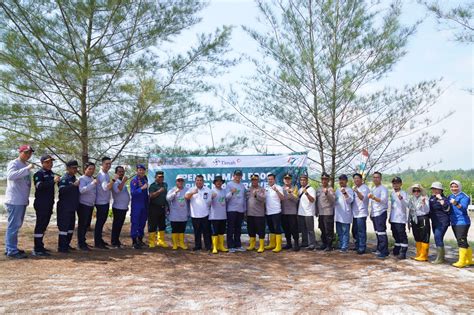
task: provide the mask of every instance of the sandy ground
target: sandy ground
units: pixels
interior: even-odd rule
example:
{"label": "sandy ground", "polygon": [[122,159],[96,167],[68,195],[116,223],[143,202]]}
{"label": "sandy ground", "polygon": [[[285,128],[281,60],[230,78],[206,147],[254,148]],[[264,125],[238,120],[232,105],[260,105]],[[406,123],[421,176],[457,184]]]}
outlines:
{"label": "sandy ground", "polygon": [[[161,249],[134,250],[129,247],[125,249],[105,250],[94,250],[89,253],[77,251],[70,254],[53,253],[50,258],[31,258],[19,261],[0,257],[0,313],[128,312],[225,313],[274,313],[278,314],[299,313],[344,313],[357,314],[374,313],[381,314],[433,313],[437,314],[474,313],[474,267],[457,269],[447,264],[438,266],[411,260],[399,261],[393,258],[378,260],[371,254],[360,256],[353,253],[302,251],[298,252],[286,251],[276,254],[268,251],[262,254],[251,252],[213,255],[206,252],[176,251]],[[30,251],[32,244],[32,226],[27,222],[20,235],[20,247]],[[52,249],[56,249],[57,233],[54,226],[47,232],[46,245]],[[110,240],[110,221],[105,228],[105,239]],[[451,249],[448,256],[450,262],[456,261],[455,251]],[[6,226],[2,222],[0,229],[2,236]],[[187,235],[188,246],[192,244],[192,237]],[[130,241],[124,237],[124,243],[130,247]],[[0,247],[4,247],[3,236],[0,240]],[[88,233],[89,244],[92,234]]]}

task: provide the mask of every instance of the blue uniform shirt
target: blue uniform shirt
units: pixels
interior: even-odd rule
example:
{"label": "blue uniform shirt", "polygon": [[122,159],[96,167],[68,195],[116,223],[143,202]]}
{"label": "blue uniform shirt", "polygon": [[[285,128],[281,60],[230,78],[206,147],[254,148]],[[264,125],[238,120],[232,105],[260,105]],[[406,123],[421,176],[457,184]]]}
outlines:
{"label": "blue uniform shirt", "polygon": [[436,196],[432,195],[429,200],[430,214],[429,212],[430,217],[433,222],[433,225],[438,226],[440,225],[445,226],[450,226],[450,204],[448,198],[441,194],[442,201],[444,199],[444,206],[440,203]]}
{"label": "blue uniform shirt", "polygon": [[51,208],[54,204],[54,199],[55,191],[54,184],[55,186],[54,177],[54,173],[50,170],[41,169],[35,173],[33,177],[35,188],[35,194],[34,207],[38,209],[41,208]]}
{"label": "blue uniform shirt", "polygon": [[72,184],[77,180],[75,176],[71,176],[66,173],[61,179],[58,184],[59,188],[59,199],[57,204],[57,208],[62,210],[77,211],[79,204],[79,198],[80,196],[79,187]]}
{"label": "blue uniform shirt", "polygon": [[149,203],[148,194],[148,189],[146,189],[142,190],[141,188],[144,184],[148,183],[147,177],[145,176],[141,178],[137,177],[139,176],[134,176],[130,182],[131,202],[131,206],[132,208],[139,207],[148,207],[148,201]]}
{"label": "blue uniform shirt", "polygon": [[450,221],[453,226],[460,225],[470,225],[470,219],[468,213],[468,207],[470,203],[470,198],[463,192],[461,192],[456,195],[452,194],[448,197],[449,200],[454,199],[462,208],[458,208],[450,203],[451,210],[450,215]]}

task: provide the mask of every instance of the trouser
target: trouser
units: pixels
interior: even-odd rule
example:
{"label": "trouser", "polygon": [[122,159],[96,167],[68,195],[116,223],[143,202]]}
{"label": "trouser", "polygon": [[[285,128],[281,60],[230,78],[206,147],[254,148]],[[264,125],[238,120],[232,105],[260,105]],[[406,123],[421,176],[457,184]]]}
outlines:
{"label": "trouser", "polygon": [[399,255],[400,253],[405,254],[406,254],[408,247],[408,239],[406,231],[406,224],[402,223],[391,223],[391,227],[393,238],[394,236],[395,242],[393,252],[395,256]]}
{"label": "trouser", "polygon": [[265,217],[247,216],[247,225],[248,233],[249,237],[256,237],[257,234],[261,240],[265,238]]}
{"label": "trouser", "polygon": [[152,204],[149,205],[148,214],[148,232],[150,232],[165,231],[166,227],[165,218],[166,220],[166,207],[164,206],[159,206]]}
{"label": "trouser", "polygon": [[321,238],[323,245],[324,245],[331,248],[333,243],[334,237],[334,215],[320,215],[319,218],[319,228],[321,231]]}
{"label": "trouser", "polygon": [[82,204],[79,204],[79,207],[77,211],[78,219],[77,235],[79,248],[80,247],[82,247],[86,246],[86,235],[88,227],[87,225],[91,218],[94,206],[90,206]]}
{"label": "trouser", "polygon": [[6,252],[7,255],[13,255],[18,253],[18,247],[17,249],[18,239],[18,233],[23,223],[26,210],[26,205],[17,205],[5,204],[8,216],[8,222],[5,236]]}
{"label": "trouser", "polygon": [[297,214],[282,214],[281,217],[281,222],[283,230],[285,235],[286,241],[287,244],[291,244],[291,237],[292,237],[296,244],[299,238],[298,231],[298,219]]}
{"label": "trouser", "polygon": [[311,246],[316,246],[316,239],[314,229],[314,216],[301,216],[299,214],[297,218],[298,222],[298,229],[302,236],[302,246],[304,247]]}
{"label": "trouser", "polygon": [[452,228],[456,238],[458,245],[459,248],[469,248],[469,243],[468,245],[467,237],[470,226],[471,225],[453,225]]}
{"label": "trouser", "polygon": [[36,217],[36,221],[34,231],[34,251],[41,252],[39,251],[44,251],[44,244],[43,242],[44,234],[50,222],[50,219],[53,212],[53,205],[45,207],[39,207],[35,206]]}
{"label": "trouser", "polygon": [[449,226],[449,221],[443,222],[442,222],[438,220],[432,220],[432,230],[434,235],[434,239],[437,247],[444,247],[444,239],[445,233],[446,233]]}
{"label": "trouser", "polygon": [[105,204],[103,205],[96,205],[96,221],[94,233],[94,242],[96,246],[101,245],[105,243],[102,237],[103,228],[108,216],[109,208],[110,204]]}
{"label": "trouser", "polygon": [[132,239],[135,238],[141,237],[141,239],[144,235],[144,229],[146,224],[147,218],[148,208],[144,205],[134,205],[131,209],[131,231],[130,236],[131,234]]}
{"label": "trouser", "polygon": [[412,226],[413,234],[416,242],[418,242],[429,243],[430,237],[430,221],[428,215],[423,215],[425,216],[417,216],[417,223],[413,222],[414,221],[411,222]]}
{"label": "trouser", "polygon": [[212,230],[212,236],[223,235],[225,234],[226,228],[226,220],[210,220],[210,222]]}
{"label": "trouser", "polygon": [[67,209],[57,208],[57,224],[59,232],[58,243],[58,250],[68,250],[72,237],[74,231],[75,223],[75,209]]}
{"label": "trouser", "polygon": [[231,212],[227,212],[227,244],[228,248],[241,248],[241,231],[244,213],[233,211]]}
{"label": "trouser", "polygon": [[202,247],[202,242],[201,237],[205,238],[204,239],[205,248],[208,250],[211,250],[211,242],[210,227],[209,223],[208,216],[201,218],[192,218],[192,222],[193,226],[195,241],[195,248],[197,249],[201,249]]}
{"label": "trouser", "polygon": [[389,254],[388,249],[388,239],[386,229],[387,213],[386,211],[381,214],[370,219],[373,221],[374,228],[377,238],[377,250],[381,255],[385,255],[386,256]]}
{"label": "trouser", "polygon": [[354,218],[353,220],[352,231],[352,235],[355,241],[355,245],[356,249],[360,252],[365,252],[366,248],[366,243],[367,237],[366,228],[367,230],[366,223],[367,217],[361,217],[359,218]]}
{"label": "trouser", "polygon": [[172,232],[173,233],[185,233],[186,226],[187,222],[175,222],[171,221],[170,224],[171,224]]}
{"label": "trouser", "polygon": [[343,250],[348,250],[349,244],[349,240],[350,222],[349,224],[338,222],[336,222],[336,229],[339,240],[340,249]]}
{"label": "trouser", "polygon": [[278,214],[266,215],[266,219],[267,225],[269,229],[270,233],[275,234],[280,234],[282,233],[281,224],[281,213],[276,213]]}
{"label": "trouser", "polygon": [[111,235],[111,244],[115,246],[121,245],[121,243],[119,239],[120,237],[121,232],[126,216],[127,210],[129,209],[122,209],[112,208],[113,214],[112,232]]}

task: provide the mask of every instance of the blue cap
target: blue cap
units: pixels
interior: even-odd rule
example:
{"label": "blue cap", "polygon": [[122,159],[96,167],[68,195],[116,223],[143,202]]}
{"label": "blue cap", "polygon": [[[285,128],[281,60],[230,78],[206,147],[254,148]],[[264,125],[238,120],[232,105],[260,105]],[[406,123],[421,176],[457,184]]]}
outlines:
{"label": "blue cap", "polygon": [[146,170],[146,167],[142,164],[137,164],[136,167],[137,169],[141,169],[139,168]]}

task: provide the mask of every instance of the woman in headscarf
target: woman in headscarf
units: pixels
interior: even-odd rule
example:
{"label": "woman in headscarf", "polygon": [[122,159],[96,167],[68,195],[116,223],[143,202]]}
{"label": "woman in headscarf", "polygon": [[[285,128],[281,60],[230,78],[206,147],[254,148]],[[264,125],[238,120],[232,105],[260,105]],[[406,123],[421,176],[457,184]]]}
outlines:
{"label": "woman in headscarf", "polygon": [[413,230],[413,234],[416,242],[416,251],[417,253],[414,259],[418,261],[427,261],[428,259],[429,246],[430,234],[429,205],[427,197],[425,196],[425,192],[422,186],[418,184],[414,184],[409,190],[410,195],[408,204],[410,220],[410,224]]}
{"label": "woman in headscarf", "polygon": [[437,249],[437,255],[436,259],[431,263],[436,264],[441,264],[445,262],[445,252],[443,239],[446,232],[450,224],[450,215],[449,217],[450,205],[448,199],[443,192],[443,188],[442,183],[438,182],[433,182],[431,186],[431,196],[429,200],[430,211],[430,215],[434,237]]}
{"label": "woman in headscarf", "polygon": [[452,265],[459,268],[472,265],[472,251],[467,240],[468,231],[470,226],[470,219],[468,213],[468,207],[470,203],[470,198],[462,190],[462,184],[456,180],[452,180],[450,183],[450,189],[452,194],[448,197],[451,209],[450,216],[451,225],[457,241],[459,249],[459,257],[457,262]]}

